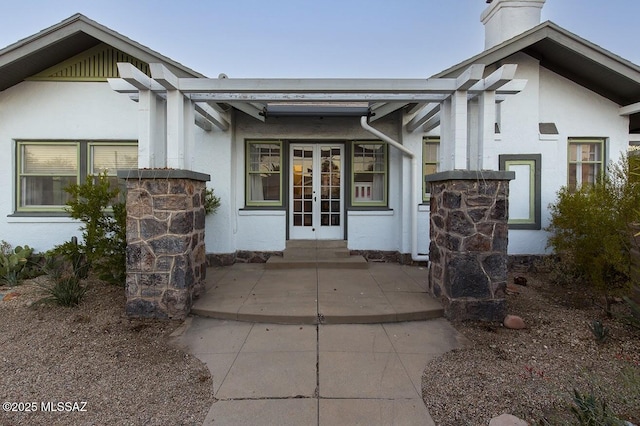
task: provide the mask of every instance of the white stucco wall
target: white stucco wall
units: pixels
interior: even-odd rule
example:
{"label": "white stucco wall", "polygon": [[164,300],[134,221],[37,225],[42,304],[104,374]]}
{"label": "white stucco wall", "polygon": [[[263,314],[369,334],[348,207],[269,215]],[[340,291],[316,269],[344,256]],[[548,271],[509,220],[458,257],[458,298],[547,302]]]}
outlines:
{"label": "white stucco wall", "polygon": [[67,240],[73,235],[79,235],[79,223],[63,217],[11,217],[15,209],[15,140],[137,140],[137,104],[112,90],[107,83],[86,83],[27,81],[0,92],[0,148],[4,154],[0,158],[0,183],[3,201],[0,205],[0,238],[15,246],[27,244],[37,251],[45,251]]}
{"label": "white stucco wall", "polygon": [[[138,105],[126,96],[115,92],[105,83],[79,83],[26,81],[0,93],[0,147],[6,154],[0,157],[0,180],[5,202],[0,204],[0,238],[14,245],[27,244],[42,252],[79,234],[80,224],[64,217],[15,216],[15,140],[138,140]],[[618,114],[618,105],[540,66],[537,60],[524,54],[515,54],[505,62],[518,64],[517,78],[529,80],[525,90],[518,95],[509,97],[501,105],[501,134],[484,146],[484,169],[498,169],[500,154],[542,154],[542,228],[549,224],[548,205],[555,201],[557,190],[567,182],[567,140],[572,137],[606,137],[606,161],[614,161],[626,150],[628,142],[628,119]],[[211,175],[209,185],[222,200],[217,214],[207,217],[205,234],[208,253],[230,253],[240,250],[278,251],[285,248],[287,231],[287,214],[285,210],[254,210],[245,208],[245,140],[250,139],[278,139],[300,141],[345,141],[376,138],[360,127],[359,117],[331,118],[272,118],[263,123],[240,112],[234,112],[231,129],[226,132],[214,127],[209,133],[194,127],[194,153],[190,160],[194,170]],[[411,253],[411,211],[416,208],[418,219],[418,253],[427,253],[429,244],[429,203],[417,206],[410,198],[412,184],[422,193],[422,131],[409,132],[401,125],[410,119],[397,113],[373,122],[373,126],[401,143],[416,155],[418,178],[412,183],[410,161],[395,148],[389,146],[388,208],[365,210],[348,210],[345,214],[348,245],[352,249],[388,250]],[[538,254],[546,251],[547,234],[542,230],[510,230],[509,254]],[[538,132],[539,122],[554,122],[560,132],[556,138],[541,138]],[[288,188],[283,188],[283,197],[288,197]],[[345,151],[344,163],[350,161]]]}
{"label": "white stucco wall", "polygon": [[[519,64],[516,78],[528,79],[526,89],[518,95],[510,97],[501,104],[501,133],[491,146],[485,146],[485,168],[499,169],[499,154],[541,154],[541,220],[542,230],[509,230],[509,254],[541,254],[547,252],[546,246],[548,236],[544,229],[549,223],[548,205],[556,201],[557,191],[567,183],[567,167],[568,139],[575,137],[597,137],[606,139],[606,161],[617,160],[628,144],[628,119],[619,115],[619,105],[545,68],[539,66],[538,61],[524,54],[518,54],[509,58],[506,62]],[[538,125],[542,121],[555,123],[559,132],[556,138],[540,137]]]}
{"label": "white stucco wall", "polygon": [[[249,139],[278,139],[300,141],[345,141],[376,138],[361,127],[359,123],[359,117],[333,118],[272,118],[263,123],[242,113],[237,113],[233,140],[234,152],[232,179],[236,188],[235,203],[235,218],[238,227],[235,231],[236,250],[281,250],[285,248],[287,222],[284,210],[269,213],[265,210],[245,209],[245,141]],[[389,148],[389,189],[388,193],[389,209],[361,211],[352,211],[345,214],[349,249],[402,250],[401,218],[402,212],[402,167],[397,167],[402,159],[397,150]],[[398,138],[398,119],[394,116],[374,122],[375,127],[394,138]],[[284,187],[284,197],[288,197],[288,189]],[[344,162],[349,162],[349,158],[345,156]]]}

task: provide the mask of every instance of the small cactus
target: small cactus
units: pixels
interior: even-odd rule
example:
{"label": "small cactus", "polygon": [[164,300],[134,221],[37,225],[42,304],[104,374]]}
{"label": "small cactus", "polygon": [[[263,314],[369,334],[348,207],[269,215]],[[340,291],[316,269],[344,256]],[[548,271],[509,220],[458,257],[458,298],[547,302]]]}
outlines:
{"label": "small cactus", "polygon": [[593,320],[589,327],[594,337],[598,343],[604,343],[608,339],[609,335],[609,328],[604,326],[601,321],[597,320]]}
{"label": "small cactus", "polygon": [[11,285],[15,285],[22,269],[26,266],[29,258],[33,252],[33,249],[26,245],[24,247],[20,246],[15,247],[15,249],[3,251],[0,255],[0,278]]}

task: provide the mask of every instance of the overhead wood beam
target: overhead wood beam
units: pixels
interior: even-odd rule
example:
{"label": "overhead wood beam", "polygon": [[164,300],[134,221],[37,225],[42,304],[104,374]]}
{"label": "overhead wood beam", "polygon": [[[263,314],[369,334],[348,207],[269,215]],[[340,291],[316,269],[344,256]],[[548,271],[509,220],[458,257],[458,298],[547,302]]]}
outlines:
{"label": "overhead wood beam", "polygon": [[227,102],[228,104],[237,109],[265,123],[265,118],[261,109],[259,109],[248,103],[238,102]]}
{"label": "overhead wood beam", "polygon": [[409,116],[418,112],[422,109],[428,104],[424,103],[416,103],[405,111]]}
{"label": "overhead wood beam", "polygon": [[[180,78],[180,90],[186,93],[285,93],[383,93],[439,93],[456,91],[461,83],[456,79],[445,78],[433,79],[214,79],[192,78]],[[477,71],[473,71],[471,76],[475,77]],[[475,70],[478,68],[473,66],[471,68]]]}
{"label": "overhead wood beam", "polygon": [[206,103],[195,103],[194,105],[197,113],[201,114],[203,118],[220,129],[224,131],[229,130],[229,123],[228,114],[223,115],[214,109]]}
{"label": "overhead wood beam", "polygon": [[213,127],[211,122],[201,114],[196,112],[195,117],[195,124],[202,129],[208,132],[212,130]]}
{"label": "overhead wood beam", "polygon": [[381,105],[377,108],[375,110],[372,108],[373,113],[369,121],[372,122],[380,119],[397,110],[402,108],[409,103],[403,102],[392,102]]}
{"label": "overhead wood beam", "polygon": [[434,129],[439,126],[441,122],[440,111],[438,111],[435,115],[426,121],[422,128],[424,132],[428,132]]}
{"label": "overhead wood beam", "polygon": [[468,68],[459,76],[455,80],[455,90],[462,91],[467,90],[477,83],[478,81],[482,80],[485,66],[482,64],[473,64]]}
{"label": "overhead wood beam", "polygon": [[409,132],[412,132],[424,124],[431,118],[440,111],[440,103],[430,103],[424,108],[414,117],[407,123],[406,127]]}
{"label": "overhead wood beam", "polygon": [[[526,86],[528,80],[524,79],[514,79],[504,84],[495,90],[496,94],[503,95],[512,95],[520,93]],[[474,90],[469,90],[470,94],[474,92]],[[481,90],[478,92],[485,91],[486,90]]]}
{"label": "overhead wood beam", "polygon": [[207,106],[208,105],[215,110],[222,114],[227,114],[230,109],[231,108],[227,105],[222,105],[218,103],[214,102],[206,102]]}
{"label": "overhead wood beam", "polygon": [[394,93],[385,94],[375,93],[368,93],[364,94],[358,93],[300,93],[296,94],[278,93],[239,93],[235,92],[219,93],[200,92],[202,93],[192,93],[186,96],[195,102],[233,103],[231,102],[250,103],[261,102],[259,103],[280,102],[292,103],[335,102],[397,102],[405,104],[419,102],[441,102],[454,92],[416,94]]}
{"label": "overhead wood beam", "polygon": [[131,63],[117,63],[118,72],[122,80],[128,83],[136,89],[139,90],[152,90],[152,79],[145,74],[137,68]]}
{"label": "overhead wood beam", "polygon": [[506,84],[510,82],[514,79],[517,68],[517,64],[505,64],[484,79],[484,91],[494,91],[502,87]]}
{"label": "overhead wood beam", "polygon": [[625,116],[638,113],[640,112],[640,102],[632,104],[620,108],[619,110],[619,114],[623,116]]}
{"label": "overhead wood beam", "polygon": [[149,65],[153,80],[154,80],[166,89],[171,90],[179,90],[179,78],[174,74],[166,67],[162,64],[156,63],[151,63]]}

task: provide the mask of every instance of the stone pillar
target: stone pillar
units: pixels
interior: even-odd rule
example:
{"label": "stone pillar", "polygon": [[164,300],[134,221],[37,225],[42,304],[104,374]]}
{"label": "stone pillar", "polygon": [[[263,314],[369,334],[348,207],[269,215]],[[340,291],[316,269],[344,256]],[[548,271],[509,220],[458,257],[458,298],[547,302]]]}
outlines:
{"label": "stone pillar", "polygon": [[183,319],[190,311],[193,300],[203,291],[206,272],[206,254],[204,237],[205,217],[204,202],[209,175],[184,170],[164,169],[119,170],[118,177],[126,179],[127,187],[127,217],[126,314],[132,317]]}
{"label": "stone pillar", "polygon": [[507,279],[508,209],[508,181],[515,178],[514,172],[455,170],[427,176],[425,180],[431,187],[430,213],[429,286],[432,295],[444,303],[445,315],[448,319],[502,321],[506,314],[505,292]]}

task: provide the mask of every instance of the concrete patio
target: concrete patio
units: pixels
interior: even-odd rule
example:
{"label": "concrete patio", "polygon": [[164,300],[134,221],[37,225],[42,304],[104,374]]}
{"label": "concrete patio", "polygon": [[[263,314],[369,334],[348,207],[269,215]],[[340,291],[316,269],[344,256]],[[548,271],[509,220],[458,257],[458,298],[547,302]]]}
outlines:
{"label": "concrete patio", "polygon": [[270,269],[264,264],[237,264],[227,267],[209,268],[207,272],[206,291],[195,303],[192,309],[193,314],[212,318],[256,322],[288,324],[299,324],[376,323],[424,320],[443,316],[442,306],[427,293],[427,268],[385,263],[369,263],[368,268],[347,269],[340,267],[304,267],[292,269]]}

